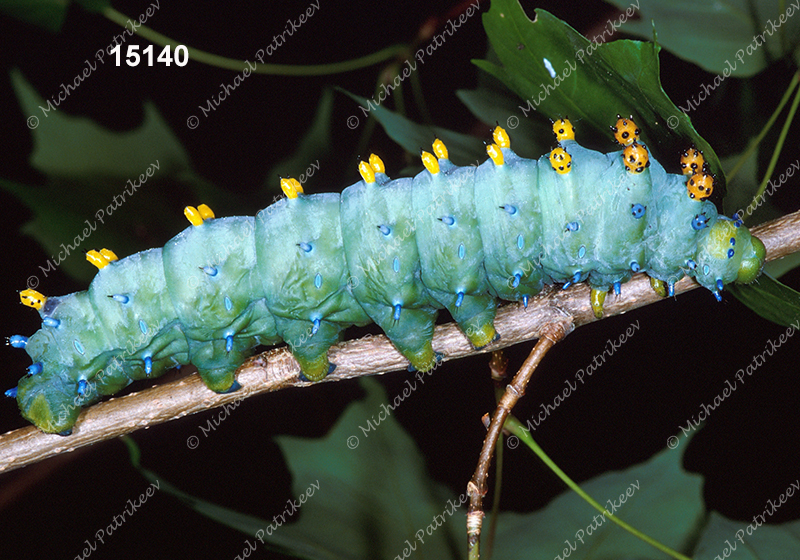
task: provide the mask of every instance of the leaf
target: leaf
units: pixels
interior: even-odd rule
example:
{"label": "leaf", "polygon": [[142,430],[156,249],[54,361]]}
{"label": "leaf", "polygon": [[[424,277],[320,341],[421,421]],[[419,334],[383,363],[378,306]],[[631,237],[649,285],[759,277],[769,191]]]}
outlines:
{"label": "leaf", "polygon": [[19,70],[13,69],[10,73],[12,83],[24,115],[32,115],[28,119],[33,134],[34,148],[30,163],[35,169],[48,176],[85,179],[93,176],[125,180],[135,177],[156,160],[169,172],[177,174],[187,172],[191,169],[190,160],[185,150],[152,103],[144,103],[144,119],[142,125],[133,131],[120,133],[104,129],[88,118],[68,115],[41,97],[27,81]]}
{"label": "leaf", "polygon": [[450,158],[453,162],[459,165],[464,165],[472,163],[480,163],[487,159],[485,149],[479,139],[438,127],[431,127],[417,124],[402,116],[384,107],[364,98],[340,89],[344,93],[363,106],[362,113],[366,116],[374,116],[383,127],[390,138],[410,153],[418,154],[420,149],[430,150],[430,146],[435,138],[441,139],[447,146]]}
{"label": "leaf", "polygon": [[236,206],[235,197],[206,182],[192,171],[188,155],[155,107],[149,103],[144,104],[144,121],[140,127],[129,132],[112,132],[85,118],[71,116],[55,108],[43,111],[48,106],[18,70],[11,70],[11,79],[24,113],[39,120],[33,130],[34,147],[30,165],[48,177],[43,186],[24,185],[0,178],[0,187],[14,195],[32,210],[35,219],[23,226],[22,231],[36,239],[50,258],[39,266],[39,272],[32,276],[36,284],[43,281],[57,266],[76,279],[88,281],[96,271],[84,262],[83,253],[89,249],[107,247],[122,257],[142,249],[143,243],[154,247],[187,225],[179,208],[175,206],[172,192],[179,188],[187,188],[197,200],[208,204],[221,214]]}
{"label": "leaf", "polygon": [[61,0],[2,0],[0,3],[0,13],[4,13],[19,20],[39,26],[51,31],[56,32],[60,30],[65,20],[68,3]]}
{"label": "leaf", "polygon": [[[751,524],[730,520],[715,512],[712,512],[708,524],[695,550],[694,560],[711,560],[730,557],[739,560],[781,560],[789,558],[797,558],[800,553],[800,522],[796,521],[779,525]],[[769,522],[768,511],[765,507],[764,518]],[[772,503],[778,505],[778,496]],[[798,484],[797,480],[792,484]]]}
{"label": "leaf", "polygon": [[764,272],[756,281],[749,285],[732,284],[726,287],[738,299],[759,315],[777,324],[788,327],[794,323],[795,329],[800,316],[800,293],[785,285]]}
{"label": "leaf", "polygon": [[[69,2],[65,0],[0,0],[0,13],[4,13],[22,21],[33,24],[54,32],[60,31],[66,17],[66,12],[69,6]],[[110,6],[110,0],[76,0],[76,2],[89,12],[99,12]]]}
{"label": "leaf", "polygon": [[690,118],[674,105],[662,89],[659,76],[658,46],[651,43],[623,40],[600,44],[590,42],[565,23],[544,10],[536,9],[536,21],[530,21],[516,0],[496,0],[484,17],[484,25],[501,64],[478,60],[476,64],[499,79],[513,90],[524,102],[518,106],[518,116],[527,117],[534,109],[551,118],[570,117],[577,125],[580,133],[586,134],[587,129],[605,138],[609,137],[608,128],[617,114],[630,115],[647,124],[643,137],[651,150],[666,157],[672,157],[693,143],[703,151],[713,173],[718,175],[716,192],[724,195],[724,177],[720,163],[713,149],[693,128]]}
{"label": "leaf", "polygon": [[[796,51],[800,34],[800,18],[794,18],[800,8],[797,2],[776,2],[772,0],[728,0],[724,2],[698,2],[694,0],[681,0],[666,2],[662,0],[636,0],[633,4],[628,0],[608,0],[622,10],[632,6],[640,7],[640,19],[628,20],[622,27],[623,31],[645,38],[652,38],[654,26],[661,45],[683,59],[693,62],[711,73],[720,74],[728,67],[731,76],[742,77],[753,76],[767,67],[772,62]],[[785,14],[785,22],[780,24],[780,14]],[[763,39],[756,40],[755,35],[763,35]]]}
{"label": "leaf", "polygon": [[[185,494],[156,475],[137,466],[148,479],[159,478],[164,491],[177,497],[197,512],[246,534],[258,546],[263,546],[253,537],[260,529],[263,540],[307,558],[331,560],[378,558],[394,558],[412,544],[421,548],[419,556],[439,559],[464,557],[466,550],[464,534],[465,508],[452,507],[464,502],[439,485],[429,482],[424,460],[414,442],[395,420],[386,404],[386,395],[376,380],[361,379],[367,394],[365,400],[351,404],[326,437],[314,440],[286,436],[277,438],[292,473],[294,497],[310,493],[305,503],[287,517],[297,522],[283,524],[266,534],[266,529],[273,522],[242,514]],[[269,517],[286,513],[288,509],[281,512],[270,512]],[[414,537],[421,531],[421,543]]]}
{"label": "leaf", "polygon": [[324,160],[331,154],[332,139],[331,128],[333,109],[333,91],[327,87],[323,92],[313,121],[310,127],[303,136],[294,152],[291,156],[272,167],[265,177],[264,181],[263,194],[265,199],[280,193],[278,177],[293,177],[300,178],[300,183],[304,182],[302,178],[315,171],[310,166],[311,162],[318,164],[320,159]]}
{"label": "leaf", "polygon": [[[461,90],[455,93],[472,114],[493,128],[493,123],[497,122],[507,130],[511,136],[512,146],[515,152],[520,156],[535,159],[551,149],[552,127],[538,119],[521,119],[513,114],[519,102],[517,98],[506,91],[501,91],[484,87],[473,90]],[[487,129],[487,139],[490,133]]]}
{"label": "leaf", "polygon": [[[704,523],[701,476],[687,473],[681,466],[683,454],[667,449],[643,463],[622,471],[603,474],[581,485],[584,490],[608,510],[647,535],[676,550],[686,550]],[[494,556],[502,559],[550,560],[560,555],[572,559],[599,560],[609,558],[663,558],[662,554],[648,544],[615,525],[570,490],[557,497],[542,510],[531,514],[501,513],[499,517]],[[619,506],[614,512],[611,506]]]}

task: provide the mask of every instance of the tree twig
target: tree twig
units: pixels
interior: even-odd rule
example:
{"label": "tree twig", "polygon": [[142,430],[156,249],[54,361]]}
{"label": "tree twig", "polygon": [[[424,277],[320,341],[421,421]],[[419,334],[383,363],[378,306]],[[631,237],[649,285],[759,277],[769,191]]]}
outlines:
{"label": "tree twig", "polygon": [[[58,454],[232,402],[254,395],[310,384],[299,380],[299,368],[286,348],[278,348],[251,358],[241,367],[237,378],[243,389],[223,396],[209,391],[196,375],[96,404],[82,412],[70,437],[45,434],[31,426],[0,435],[0,472],[6,472]],[[583,283],[568,290],[549,289],[531,300],[526,310],[516,303],[499,308],[495,324],[501,339],[476,352],[454,323],[436,327],[433,347],[449,360],[495,350],[540,337],[546,325],[568,321],[576,328],[596,320],[589,304],[589,288]],[[394,348],[385,336],[379,335],[348,341],[331,349],[330,358],[338,367],[325,381],[335,381],[405,369],[408,363]],[[754,229],[754,233],[765,243],[769,260],[774,260],[800,250],[800,211]],[[660,297],[653,292],[646,276],[638,275],[625,285],[621,296],[607,298],[605,305],[606,316],[613,316],[659,301]],[[692,280],[685,278],[676,284],[675,290],[678,295],[699,286]]]}
{"label": "tree twig", "polygon": [[486,480],[496,444],[504,424],[514,406],[523,395],[534,372],[546,354],[554,345],[562,340],[574,329],[573,322],[566,318],[559,321],[545,325],[539,340],[512,381],[506,388],[493,416],[486,435],[475,472],[467,487],[470,502],[467,517],[467,530],[469,559],[478,559],[480,555],[480,537],[484,514],[482,500],[486,492]]}

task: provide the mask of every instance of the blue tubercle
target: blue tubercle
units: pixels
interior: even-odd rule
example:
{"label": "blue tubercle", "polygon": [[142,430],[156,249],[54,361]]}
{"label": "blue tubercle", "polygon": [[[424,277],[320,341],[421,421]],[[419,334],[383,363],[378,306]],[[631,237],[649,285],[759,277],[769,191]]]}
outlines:
{"label": "blue tubercle", "polygon": [[152,357],[148,356],[144,357],[144,362],[145,372],[148,377],[152,372]]}
{"label": "blue tubercle", "polygon": [[33,376],[34,375],[40,374],[43,370],[43,365],[41,362],[37,362],[27,367],[27,372],[28,374]]}
{"label": "blue tubercle", "polygon": [[519,286],[521,279],[521,274],[519,273],[515,273],[512,280],[511,285],[511,287],[515,289]]}
{"label": "blue tubercle", "polygon": [[228,334],[225,338],[226,342],[226,352],[229,353],[232,351],[233,347],[233,335]]}
{"label": "blue tubercle", "polygon": [[213,266],[208,265],[202,267],[203,272],[209,276],[212,277],[216,276],[218,274],[218,270],[217,268]]}
{"label": "blue tubercle", "polygon": [[734,256],[735,252],[736,251],[732,248],[728,250],[727,255],[728,258],[732,258]]}
{"label": "blue tubercle", "polygon": [[300,242],[299,244],[298,242],[298,247],[303,251],[307,253],[311,251],[313,247],[309,244],[305,242]]}
{"label": "blue tubercle", "polygon": [[318,332],[320,325],[320,319],[316,317],[313,321],[312,328],[312,333],[311,331],[312,336]]}
{"label": "blue tubercle", "polygon": [[528,295],[523,295],[523,297],[522,299],[524,308],[526,308],[528,307],[529,297]]}
{"label": "blue tubercle", "polygon": [[457,308],[461,306],[465,295],[464,292],[460,291],[457,294],[457,298],[455,304]]}
{"label": "blue tubercle", "polygon": [[455,222],[455,221],[454,217],[450,216],[444,216],[438,219],[443,222],[445,225],[452,226]]}
{"label": "blue tubercle", "polygon": [[81,379],[78,383],[77,388],[77,392],[80,397],[85,397],[87,393],[88,383],[85,379]]}
{"label": "blue tubercle", "polygon": [[24,349],[27,345],[28,341],[28,337],[21,335],[12,335],[8,340],[8,344],[15,348]]}
{"label": "blue tubercle", "polygon": [[693,229],[697,231],[704,229],[707,225],[707,219],[705,214],[697,214],[693,219],[691,224]]}
{"label": "blue tubercle", "polygon": [[9,398],[16,398],[17,394],[17,387],[12,388],[5,391],[5,396]]}
{"label": "blue tubercle", "polygon": [[667,288],[668,296],[671,297],[675,295],[675,284],[671,282],[667,282]]}
{"label": "blue tubercle", "polygon": [[636,273],[640,271],[640,266],[637,261],[632,261],[630,265],[631,270]]}
{"label": "blue tubercle", "polygon": [[618,281],[613,283],[613,288],[614,292],[616,295],[620,295],[621,291],[621,282]]}
{"label": "blue tubercle", "polygon": [[713,291],[712,293],[718,302],[721,302],[722,300],[720,293],[717,291]]}
{"label": "blue tubercle", "polygon": [[645,215],[646,207],[640,204],[633,204],[631,210],[632,215],[636,219],[640,219]]}
{"label": "blue tubercle", "polygon": [[45,317],[43,320],[43,325],[49,327],[54,328],[58,328],[60,325],[60,320],[52,318],[53,317]]}
{"label": "blue tubercle", "polygon": [[580,228],[580,224],[577,222],[571,222],[566,225],[566,230],[572,232],[577,232]]}
{"label": "blue tubercle", "polygon": [[572,285],[581,281],[582,271],[577,271],[573,276],[570,281],[569,281],[563,285],[562,289],[566,289],[570,287]]}
{"label": "blue tubercle", "polygon": [[500,208],[506,211],[509,215],[513,215],[517,213],[517,209],[515,206],[507,204],[508,205],[501,206]]}
{"label": "blue tubercle", "polygon": [[717,290],[721,292],[724,288],[724,285],[722,279],[717,278],[716,283]]}
{"label": "blue tubercle", "polygon": [[121,294],[116,294],[108,296],[123,305],[129,303],[130,299],[129,296]]}
{"label": "blue tubercle", "polygon": [[401,304],[395,304],[394,307],[394,311],[393,318],[395,321],[399,321],[400,319],[401,314],[402,306]]}
{"label": "blue tubercle", "polygon": [[695,270],[697,266],[697,262],[692,259],[688,259],[686,264],[690,270]]}
{"label": "blue tubercle", "polygon": [[391,234],[391,230],[388,226],[384,225],[378,225],[377,227],[384,236],[388,236]]}

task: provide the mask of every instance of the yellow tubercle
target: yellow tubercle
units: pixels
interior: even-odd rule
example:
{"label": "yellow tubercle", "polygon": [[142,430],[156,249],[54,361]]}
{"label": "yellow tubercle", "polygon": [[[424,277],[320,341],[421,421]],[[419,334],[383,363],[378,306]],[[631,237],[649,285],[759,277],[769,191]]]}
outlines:
{"label": "yellow tubercle", "polygon": [[552,167],[558,174],[568,174],[571,170],[571,161],[572,159],[569,153],[561,147],[556,147],[550,154],[549,159]]}
{"label": "yellow tubercle", "polygon": [[109,262],[113,262],[119,260],[118,256],[112,251],[108,249],[104,248],[99,251],[101,255],[105,257]]}
{"label": "yellow tubercle", "polygon": [[510,138],[505,129],[504,129],[498,125],[495,129],[493,133],[493,139],[495,143],[501,148],[510,148]]}
{"label": "yellow tubercle", "polygon": [[281,187],[285,195],[290,199],[295,199],[304,192],[301,184],[296,179],[292,178],[281,178]]}
{"label": "yellow tubercle", "polygon": [[196,227],[203,224],[203,219],[199,211],[195,207],[191,206],[187,206],[184,210],[184,214],[191,224]]}
{"label": "yellow tubercle", "polygon": [[500,148],[497,144],[491,144],[486,146],[487,153],[492,160],[496,166],[500,166],[504,165],[504,157]]}
{"label": "yellow tubercle", "polygon": [[111,261],[104,255],[102,253],[95,250],[89,250],[86,254],[86,260],[98,268],[98,270],[101,270],[107,266]]}
{"label": "yellow tubercle", "polygon": [[202,204],[197,207],[197,209],[201,216],[203,220],[214,219],[215,215],[211,208],[207,204]]}
{"label": "yellow tubercle", "polygon": [[564,118],[553,121],[553,132],[555,133],[557,141],[560,142],[566,140],[575,140],[575,134],[573,126],[569,119]]}
{"label": "yellow tubercle", "polygon": [[423,150],[421,154],[422,163],[429,172],[434,175],[439,173],[439,166],[438,159],[432,154],[428,152]]}
{"label": "yellow tubercle", "polygon": [[23,304],[29,307],[39,310],[42,308],[47,299],[44,295],[35,290],[27,289],[20,292],[20,299]]}
{"label": "yellow tubercle", "polygon": [[704,172],[700,172],[691,176],[687,182],[687,186],[688,196],[693,199],[702,200],[710,196],[713,191],[714,181],[713,176]]}
{"label": "yellow tubercle", "polygon": [[375,171],[366,161],[361,161],[358,166],[359,172],[361,176],[365,183],[372,184],[376,182],[375,175]]}
{"label": "yellow tubercle", "polygon": [[385,173],[385,167],[384,163],[380,157],[375,154],[370,154],[369,161],[370,165],[376,173]]}
{"label": "yellow tubercle", "polygon": [[432,145],[434,153],[438,158],[443,159],[448,159],[448,153],[447,149],[445,145],[441,140],[436,138]]}

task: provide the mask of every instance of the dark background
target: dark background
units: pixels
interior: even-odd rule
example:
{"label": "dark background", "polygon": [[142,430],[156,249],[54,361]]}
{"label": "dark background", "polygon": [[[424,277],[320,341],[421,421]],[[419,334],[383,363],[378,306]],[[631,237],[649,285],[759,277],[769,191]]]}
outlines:
{"label": "dark background", "polygon": [[[724,383],[787,329],[762,320],[728,294],[720,305],[704,290],[697,291],[579,329],[548,355],[536,383],[514,412],[522,421],[538,413],[540,402],[550,403],[572,377],[636,320],[641,329],[584,386],[558,408],[535,433],[538,442],[565,471],[578,481],[641,462],[665,447],[666,439],[723,389]],[[251,215],[271,201],[254,199],[272,165],[292,154],[297,137],[310,125],[322,88],[332,84],[369,98],[384,65],[319,79],[252,76],[194,130],[186,128],[186,119],[235,74],[191,61],[187,67],[114,67],[107,61],[57,109],[63,113],[86,117],[118,132],[140,125],[143,101],[152,100],[189,153],[196,172],[246,202],[232,211]],[[322,437],[349,402],[363,394],[355,381],[287,391],[246,400],[196,451],[185,443],[216,411],[185,418],[132,435],[142,448],[143,464],[190,493],[266,519],[280,511],[292,493],[289,472],[272,437],[277,434]],[[748,521],[798,477],[797,360],[800,337],[794,337],[711,416],[686,453],[686,468],[704,474],[707,506],[735,519]],[[123,443],[110,441],[0,476],[0,503],[4,525],[3,558],[74,558],[93,535],[148,485],[131,466]],[[0,97],[5,111],[0,123],[2,176],[35,186],[46,180],[27,165],[33,141],[8,79],[8,70],[18,67],[44,98],[56,95],[121,28],[72,5],[61,33],[53,33],[0,15]],[[461,495],[472,473],[484,433],[480,417],[494,408],[494,396],[485,356],[448,363],[398,408],[396,416],[420,445],[432,477]],[[320,10],[272,56],[272,62],[303,64],[334,62],[368,54],[394,43],[412,43],[423,24],[446,15],[459,2],[320,2]],[[149,27],[194,47],[234,58],[250,58],[309,3],[228,4],[204,1],[162,2]],[[164,557],[231,558],[240,553],[245,536],[204,518],[159,492],[95,552],[91,558]],[[418,70],[435,124],[486,137],[487,124],[476,121],[454,95],[455,89],[476,87],[479,75],[469,59],[485,57],[487,44],[479,18],[474,16]],[[691,116],[696,127],[722,155],[738,153],[774,109],[791,75],[780,63],[758,76],[749,86],[758,92],[756,119],[737,119],[730,102],[744,85],[732,79]],[[14,198],[1,192],[6,252],[1,295],[2,335],[31,334],[40,326],[36,313],[19,305],[16,292],[48,257],[33,240],[17,233],[32,214]],[[505,454],[503,509],[524,512],[541,507],[565,488],[536,458],[521,448]],[[362,131],[345,127],[347,116],[360,113],[350,99],[337,93],[335,102],[333,156],[306,185],[310,192],[339,190],[357,179],[356,162]],[[526,9],[543,6],[586,35],[598,31],[616,11],[602,2],[525,2]],[[662,50],[662,82],[667,93],[678,102],[695,93],[708,75]],[[13,387],[30,362],[25,352],[3,351],[2,388]],[[392,175],[410,162],[378,129],[368,148],[384,155]],[[46,294],[68,293],[87,287],[60,274],[49,276],[39,289]],[[0,406],[2,431],[26,425],[10,399]],[[134,235],[143,249],[164,244],[168,237],[153,239],[146,215]],[[800,518],[800,501],[789,501],[768,521],[777,523]],[[798,208],[791,181],[774,198],[785,213]],[[381,377],[390,399],[401,392],[407,373],[394,373]],[[133,19],[150,3],[119,0],[113,7]],[[799,136],[793,131],[784,150],[789,161],[797,158]],[[519,365],[531,346],[525,343],[509,352],[513,367]],[[190,202],[175,193],[175,213]],[[783,279],[797,287],[797,273]]]}

